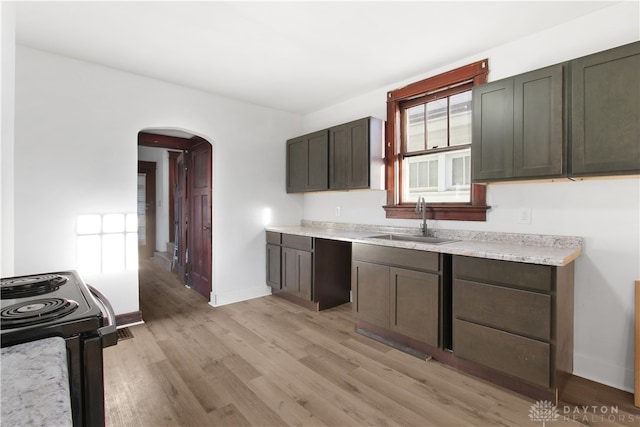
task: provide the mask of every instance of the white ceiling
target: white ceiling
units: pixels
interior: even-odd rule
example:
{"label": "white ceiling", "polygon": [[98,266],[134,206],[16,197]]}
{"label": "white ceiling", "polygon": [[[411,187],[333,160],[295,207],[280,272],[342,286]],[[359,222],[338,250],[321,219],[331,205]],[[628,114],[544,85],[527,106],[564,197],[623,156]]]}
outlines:
{"label": "white ceiling", "polygon": [[497,2],[475,1],[275,2],[216,1],[181,2],[67,2],[48,1],[44,2],[19,2],[16,7],[16,37],[19,44],[37,48],[264,106],[301,114],[309,113],[352,97],[429,71],[460,59],[576,18],[612,4],[612,2],[578,1]]}

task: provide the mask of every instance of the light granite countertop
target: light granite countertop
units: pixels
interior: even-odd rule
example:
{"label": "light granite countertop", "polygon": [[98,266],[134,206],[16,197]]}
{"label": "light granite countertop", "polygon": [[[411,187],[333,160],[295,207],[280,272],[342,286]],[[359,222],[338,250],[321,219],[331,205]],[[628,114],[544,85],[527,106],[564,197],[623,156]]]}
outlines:
{"label": "light granite countertop", "polygon": [[2,425],[11,426],[72,426],[72,417],[68,377],[66,347],[64,339],[60,337],[53,337],[7,347],[1,349],[1,413],[0,418]]}
{"label": "light granite countertop", "polygon": [[410,241],[386,240],[375,238],[376,235],[389,234],[417,234],[417,228],[395,227],[340,223],[303,221],[299,226],[267,227],[266,230],[276,232],[320,238],[353,242],[373,244],[458,255],[554,266],[563,266],[569,264],[582,254],[582,238],[573,236],[562,236],[472,231],[441,229],[429,229],[430,236],[455,240],[448,243],[438,244]]}

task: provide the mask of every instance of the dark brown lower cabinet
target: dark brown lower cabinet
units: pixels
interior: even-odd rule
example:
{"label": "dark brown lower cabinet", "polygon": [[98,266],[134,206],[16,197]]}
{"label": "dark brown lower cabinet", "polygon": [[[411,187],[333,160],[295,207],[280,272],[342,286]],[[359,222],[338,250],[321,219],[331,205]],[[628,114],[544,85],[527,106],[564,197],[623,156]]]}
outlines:
{"label": "dark brown lower cabinet", "polygon": [[309,301],[312,301],[312,254],[311,252],[290,248],[282,248],[282,288],[284,291]]}
{"label": "dark brown lower cabinet", "polygon": [[367,324],[389,331],[396,335],[391,339],[416,348],[421,343],[437,347],[440,343],[440,305],[442,281],[440,271],[440,254],[406,249],[354,243],[352,250],[353,259],[352,270],[353,311],[360,328],[367,329]]}
{"label": "dark brown lower cabinet", "polygon": [[430,273],[398,268],[391,268],[391,299],[390,326],[391,330],[433,346],[439,346],[439,314],[440,276],[436,273]]}
{"label": "dark brown lower cabinet", "polygon": [[453,256],[453,354],[457,357],[537,388],[557,398],[562,388],[565,377],[573,371],[573,263],[563,267],[545,266],[459,256]]}
{"label": "dark brown lower cabinet", "polygon": [[281,234],[267,231],[266,234],[266,284],[276,290],[281,289]]}
{"label": "dark brown lower cabinet", "polygon": [[318,311],[349,302],[350,292],[351,243],[282,233],[267,231],[266,278],[267,284],[272,287],[272,293],[287,299],[312,310]]}

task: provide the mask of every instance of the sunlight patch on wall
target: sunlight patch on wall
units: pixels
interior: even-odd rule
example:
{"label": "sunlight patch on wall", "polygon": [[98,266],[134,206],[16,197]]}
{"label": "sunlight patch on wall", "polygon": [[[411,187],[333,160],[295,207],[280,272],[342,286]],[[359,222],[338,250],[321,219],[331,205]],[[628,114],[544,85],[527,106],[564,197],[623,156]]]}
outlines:
{"label": "sunlight patch on wall", "polygon": [[136,270],[138,266],[138,256],[137,213],[96,214],[80,215],[77,220],[77,271],[82,274],[93,274]]}

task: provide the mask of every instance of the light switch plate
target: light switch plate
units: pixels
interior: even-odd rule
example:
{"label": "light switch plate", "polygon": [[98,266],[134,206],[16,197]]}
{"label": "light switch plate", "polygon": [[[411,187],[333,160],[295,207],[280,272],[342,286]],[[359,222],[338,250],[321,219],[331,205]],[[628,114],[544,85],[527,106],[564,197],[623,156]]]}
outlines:
{"label": "light switch plate", "polygon": [[517,212],[517,222],[521,224],[531,224],[531,208],[519,208]]}

